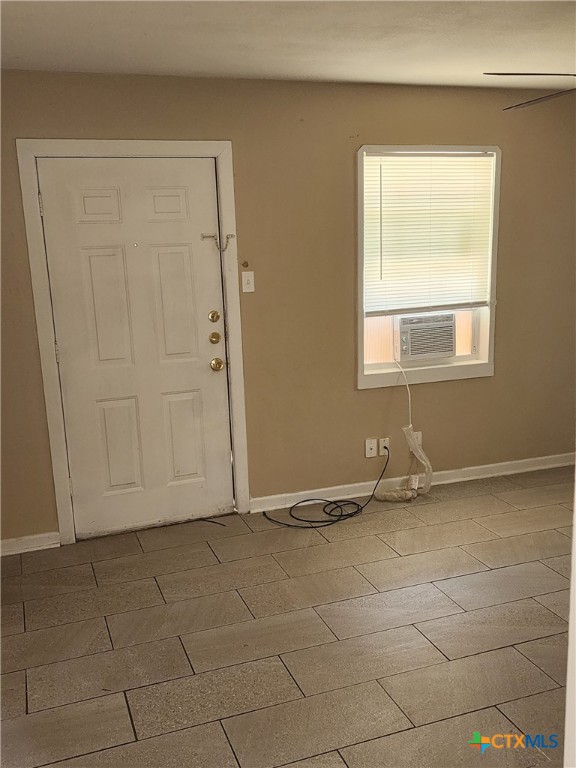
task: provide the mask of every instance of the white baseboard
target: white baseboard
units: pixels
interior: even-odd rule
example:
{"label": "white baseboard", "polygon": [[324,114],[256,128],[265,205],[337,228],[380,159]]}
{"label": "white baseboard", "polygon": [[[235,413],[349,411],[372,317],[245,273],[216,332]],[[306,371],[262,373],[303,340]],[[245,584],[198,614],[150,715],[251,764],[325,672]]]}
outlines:
{"label": "white baseboard", "polygon": [[[543,469],[566,466],[574,464],[576,454],[568,453],[464,468],[434,472],[433,484],[440,484],[519,473]],[[300,501],[311,499],[323,500],[355,498],[370,495],[374,486],[374,480],[359,483],[262,497],[255,497],[250,500],[250,512],[259,512],[285,508]],[[1,541],[1,552],[3,556],[60,546],[60,532],[50,532]],[[382,481],[382,488],[398,488],[405,478],[388,478]]]}
{"label": "white baseboard", "polygon": [[59,532],[51,532],[47,533],[33,535],[17,538],[1,540],[1,552],[2,556],[18,554],[25,552],[56,547],[60,546],[60,536]]}
{"label": "white baseboard", "polygon": [[[574,464],[575,458],[574,452],[556,455],[546,456],[464,468],[434,472],[433,485],[506,475],[557,467],[568,466]],[[251,512],[271,511],[288,507],[298,502],[309,499],[324,500],[357,498],[371,494],[375,481],[368,481],[359,483],[269,496],[252,498],[250,504]],[[382,481],[381,487],[390,489],[399,487],[406,480],[405,476],[396,478],[388,478]]]}

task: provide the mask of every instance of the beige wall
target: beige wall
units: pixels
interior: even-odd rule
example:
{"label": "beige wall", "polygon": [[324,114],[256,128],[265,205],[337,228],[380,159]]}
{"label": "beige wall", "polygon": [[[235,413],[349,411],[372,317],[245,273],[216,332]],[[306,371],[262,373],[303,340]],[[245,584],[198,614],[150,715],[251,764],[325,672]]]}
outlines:
{"label": "beige wall", "polygon": [[381,462],[363,459],[363,439],[369,436],[392,436],[391,477],[406,471],[408,457],[400,429],[406,418],[405,391],[401,388],[358,391],[355,386],[356,217],[355,152],[363,144],[498,144],[503,152],[496,341],[496,375],[491,378],[413,386],[414,420],[436,470],[441,470],[573,451],[574,315],[574,114],[570,97],[509,114],[500,110],[524,93],[483,90],[250,81],[192,80],[183,78],[74,75],[14,72],[3,79],[3,360],[4,538],[57,530],[57,525],[38,349],[15,151],[16,137],[233,141],[239,256],[255,270],[256,292],[242,297],[251,495],[260,496],[376,479]]}

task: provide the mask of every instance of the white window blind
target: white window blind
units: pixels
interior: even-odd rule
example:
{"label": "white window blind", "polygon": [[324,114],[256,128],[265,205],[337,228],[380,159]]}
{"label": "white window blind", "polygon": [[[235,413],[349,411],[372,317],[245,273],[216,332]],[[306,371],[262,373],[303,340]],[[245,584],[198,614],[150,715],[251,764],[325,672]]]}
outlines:
{"label": "white window blind", "polygon": [[495,167],[495,153],[413,153],[392,152],[364,156],[364,310],[366,315],[383,315],[422,310],[487,305],[490,300],[490,289]]}

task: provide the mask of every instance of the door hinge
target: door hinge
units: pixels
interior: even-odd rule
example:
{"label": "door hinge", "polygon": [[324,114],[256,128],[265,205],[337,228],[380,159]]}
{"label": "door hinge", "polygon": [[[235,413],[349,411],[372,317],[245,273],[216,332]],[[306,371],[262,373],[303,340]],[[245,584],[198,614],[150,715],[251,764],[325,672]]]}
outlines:
{"label": "door hinge", "polygon": [[44,215],[44,210],[42,196],[40,192],[38,194],[39,208],[41,217],[45,216]]}
{"label": "door hinge", "polygon": [[56,339],[54,340],[55,352],[55,356],[57,364],[61,363],[60,362],[60,356],[58,343]]}

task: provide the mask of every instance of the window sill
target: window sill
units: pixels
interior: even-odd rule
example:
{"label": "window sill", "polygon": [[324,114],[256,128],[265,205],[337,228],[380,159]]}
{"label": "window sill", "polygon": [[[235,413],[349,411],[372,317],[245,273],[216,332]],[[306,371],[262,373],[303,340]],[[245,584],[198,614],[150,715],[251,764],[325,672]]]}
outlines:
{"label": "window sill", "polygon": [[[405,368],[405,373],[409,384],[426,383],[493,376],[495,363],[484,360],[468,360],[464,362],[436,363],[420,367]],[[358,372],[358,389],[366,389],[397,386],[404,384],[402,374],[397,367],[392,368],[386,367],[381,369],[375,368],[369,372]]]}

